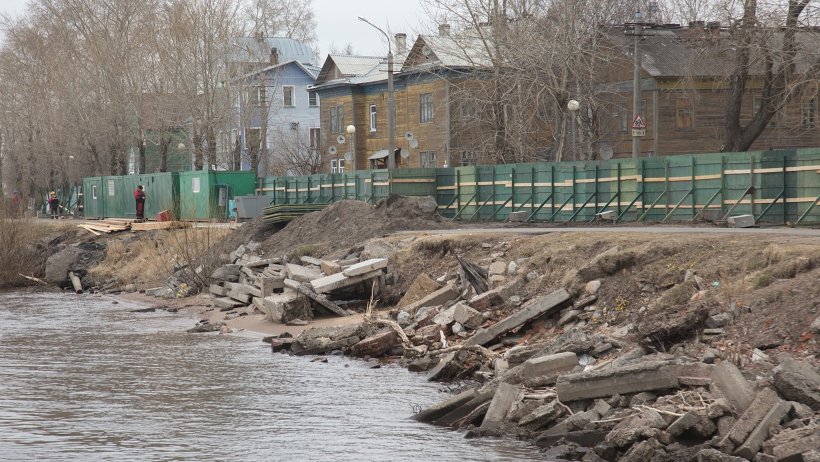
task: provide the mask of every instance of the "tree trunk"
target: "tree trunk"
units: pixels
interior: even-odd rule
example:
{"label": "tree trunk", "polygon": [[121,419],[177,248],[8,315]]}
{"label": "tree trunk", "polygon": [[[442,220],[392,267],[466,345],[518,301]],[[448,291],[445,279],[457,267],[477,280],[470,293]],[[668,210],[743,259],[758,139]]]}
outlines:
{"label": "tree trunk", "polygon": [[146,173],[147,168],[146,165],[147,161],[146,160],[146,145],[144,136],[140,139],[139,150],[139,168],[138,172],[142,174]]}
{"label": "tree trunk", "polygon": [[202,170],[203,168],[202,138],[200,134],[197,129],[194,129],[193,138],[192,138],[194,153],[194,170]]}
{"label": "tree trunk", "polygon": [[160,134],[159,143],[160,164],[159,171],[162,172],[168,172],[168,153],[171,140],[170,134],[161,130]]}

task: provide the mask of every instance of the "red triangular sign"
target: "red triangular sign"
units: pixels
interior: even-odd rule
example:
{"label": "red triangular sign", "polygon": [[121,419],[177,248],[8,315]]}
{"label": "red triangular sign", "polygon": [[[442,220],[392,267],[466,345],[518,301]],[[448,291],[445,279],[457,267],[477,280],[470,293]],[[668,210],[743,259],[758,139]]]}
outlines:
{"label": "red triangular sign", "polygon": [[641,116],[642,115],[636,115],[633,121],[632,129],[644,129],[647,127],[646,126],[645,122]]}

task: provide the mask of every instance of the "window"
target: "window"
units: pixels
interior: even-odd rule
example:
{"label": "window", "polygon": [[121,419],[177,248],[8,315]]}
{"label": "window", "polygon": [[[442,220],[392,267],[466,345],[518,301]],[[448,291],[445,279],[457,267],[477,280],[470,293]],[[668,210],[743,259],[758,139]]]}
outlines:
{"label": "window", "polygon": [[436,153],[433,151],[421,151],[420,154],[420,168],[436,168]]}
{"label": "window", "polygon": [[370,105],[369,115],[370,127],[370,131],[372,132],[376,132],[377,128],[377,109],[376,105]]}
{"label": "window", "polygon": [[286,107],[294,107],[294,86],[283,86],[283,105]]}
{"label": "window", "polygon": [[344,173],[345,167],[345,160],[343,159],[334,159],[332,160],[331,161],[331,173]]}
{"label": "window", "polygon": [[331,133],[342,133],[344,129],[344,107],[340,105],[341,106],[334,106],[330,107],[330,129]]}
{"label": "window", "polygon": [[460,105],[460,113],[461,117],[465,120],[473,120],[479,117],[478,105],[475,100],[463,100]]}
{"label": "window", "polygon": [[432,122],[433,118],[433,106],[432,93],[426,93],[420,95],[420,123],[425,123]]}
{"label": "window", "polygon": [[255,86],[249,91],[248,98],[248,104],[255,106],[259,106],[267,104],[267,88],[264,86]]}
{"label": "window", "polygon": [[111,196],[115,196],[115,184],[113,180],[108,180],[108,195]]}
{"label": "window", "polygon": [[811,129],[816,128],[816,114],[817,110],[816,103],[816,99],[812,98],[811,100],[804,101],[801,106],[801,124],[803,128],[807,129]]}
{"label": "window", "polygon": [[321,145],[321,132],[320,128],[309,128],[309,146],[313,149],[320,149]]}
{"label": "window", "polygon": [[677,98],[676,103],[676,129],[681,130],[690,130],[694,129],[694,113],[693,100],[687,97],[685,98]]}
{"label": "window", "polygon": [[463,166],[475,165],[475,152],[465,151],[460,154],[462,155],[461,156],[460,165]]}
{"label": "window", "polygon": [[97,199],[98,199],[97,185],[92,185],[92,199],[96,200]]}
{"label": "window", "polygon": [[199,177],[193,177],[192,180],[192,193],[196,194],[200,193],[201,190],[200,179]]}
{"label": "window", "polygon": [[312,107],[318,107],[319,105],[319,98],[317,92],[309,92],[309,106]]}

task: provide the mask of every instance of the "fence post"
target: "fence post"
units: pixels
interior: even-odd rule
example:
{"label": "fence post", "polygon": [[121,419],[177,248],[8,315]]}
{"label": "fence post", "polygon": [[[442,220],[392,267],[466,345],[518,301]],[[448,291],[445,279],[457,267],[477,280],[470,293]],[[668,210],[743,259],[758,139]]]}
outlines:
{"label": "fence post", "polygon": [[616,167],[616,207],[617,215],[615,216],[620,216],[621,210],[620,206],[621,200],[621,164],[619,160]]}
{"label": "fence post", "polygon": [[309,175],[307,178],[307,203],[312,203],[311,198],[311,178]]}
{"label": "fence post", "polygon": [[555,166],[553,162],[550,165],[551,172],[550,177],[551,192],[551,196],[550,200],[551,202],[550,209],[551,217],[551,221],[554,222],[554,217],[555,211],[554,213],[555,199]]}
{"label": "fence post", "polygon": [[782,174],[783,205],[783,222],[784,226],[788,221],[787,206],[787,197],[788,199],[787,190],[787,155],[784,151],[783,157]]}
{"label": "fence post", "polygon": [[530,183],[531,191],[531,214],[535,209],[535,204],[536,200],[535,191],[535,185],[536,171],[535,167],[531,167],[531,179]]}
{"label": "fence post", "polygon": [[456,169],[456,190],[455,188],[456,196],[456,205],[457,203],[456,211],[460,210],[461,206],[460,201],[461,192],[460,191],[460,171]]}
{"label": "fence post", "polygon": [[696,184],[697,186],[696,179],[696,159],[694,155],[690,158],[692,159],[691,168],[691,175],[692,187],[691,185],[692,195],[691,201],[692,219],[696,218],[695,217],[696,211],[696,190],[697,192]]}
{"label": "fence post", "polygon": [[276,181],[276,177],[274,177],[272,181],[273,189],[273,204],[277,204],[276,200],[277,198]]}
{"label": "fence post", "polygon": [[720,174],[720,199],[721,197],[720,207],[721,211],[720,214],[722,217],[725,213],[726,189],[726,177],[725,173],[726,167],[726,154],[721,155]]}

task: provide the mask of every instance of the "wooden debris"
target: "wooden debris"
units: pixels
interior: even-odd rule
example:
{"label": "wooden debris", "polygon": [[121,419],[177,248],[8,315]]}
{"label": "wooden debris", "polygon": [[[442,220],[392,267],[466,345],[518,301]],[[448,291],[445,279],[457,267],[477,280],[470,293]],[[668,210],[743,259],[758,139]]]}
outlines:
{"label": "wooden debris", "polygon": [[306,285],[290,279],[285,279],[284,282],[285,287],[292,289],[306,296],[332,312],[340,316],[347,316],[350,314],[346,310],[340,307],[322,295],[315,293],[310,287]]}

